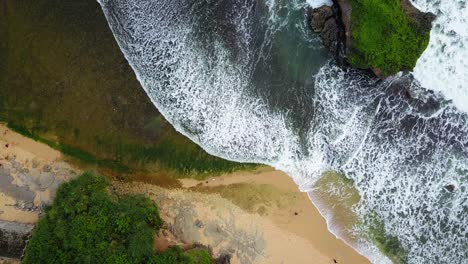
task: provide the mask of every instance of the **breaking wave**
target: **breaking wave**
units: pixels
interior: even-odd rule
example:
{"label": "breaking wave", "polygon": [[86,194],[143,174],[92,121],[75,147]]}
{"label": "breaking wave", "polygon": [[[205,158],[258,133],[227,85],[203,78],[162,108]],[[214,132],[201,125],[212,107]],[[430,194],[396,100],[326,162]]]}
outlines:
{"label": "breaking wave", "polygon": [[[414,75],[396,76],[382,82],[356,70],[339,67],[331,60],[318,39],[306,26],[306,2],[298,0],[255,1],[243,0],[193,1],[187,0],[99,0],[118,43],[148,95],[161,112],[178,130],[212,154],[236,161],[255,162],[271,165],[288,173],[303,191],[309,191],[313,199],[314,186],[324,172],[332,170],[343,173],[352,180],[361,197],[360,201],[353,209],[361,226],[371,225],[369,215],[382,220],[386,236],[397,238],[406,255],[405,260],[409,263],[461,263],[468,259],[468,198],[466,194],[468,179],[468,117],[439,95],[423,88],[426,84],[422,72],[431,68],[424,68],[426,54],[421,58]],[[358,241],[348,241],[360,252],[377,264],[391,261],[379,253],[371,238],[363,232]],[[466,70],[457,65],[455,72]],[[330,222],[332,217],[324,214]]]}
{"label": "breaking wave", "polygon": [[462,111],[468,112],[468,46],[468,8],[465,0],[449,1],[412,0],[416,7],[425,12],[431,12],[437,15],[436,19],[433,23],[433,27],[430,36],[430,41],[428,47],[418,61],[414,71],[414,75],[424,87],[435,91],[439,91],[448,99],[452,100],[455,105]]}

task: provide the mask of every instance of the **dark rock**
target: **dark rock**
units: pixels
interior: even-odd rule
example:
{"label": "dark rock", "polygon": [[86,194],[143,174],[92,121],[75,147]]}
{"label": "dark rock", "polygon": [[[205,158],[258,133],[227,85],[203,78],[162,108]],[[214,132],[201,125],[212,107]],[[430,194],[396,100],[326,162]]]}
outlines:
{"label": "dark rock", "polygon": [[231,262],[231,255],[227,254],[223,254],[221,255],[217,258],[214,261],[215,264],[230,264]]}
{"label": "dark rock", "polygon": [[310,24],[314,32],[322,32],[323,29],[325,24],[328,19],[333,18],[333,11],[331,7],[329,6],[321,6],[323,7],[316,8],[312,10],[310,17]]}
{"label": "dark rock", "polygon": [[320,34],[324,46],[332,53],[339,57],[340,53],[342,53],[342,48],[344,41],[344,34],[343,25],[341,25],[340,14],[340,9],[334,5],[333,7],[327,6],[322,6],[318,8],[314,8],[310,13],[310,25],[313,31]]}
{"label": "dark rock", "polygon": [[335,0],[334,5],[337,9],[337,16],[339,19],[339,24],[342,28],[343,32],[344,32],[342,41],[344,45],[344,54],[348,54],[352,46],[351,21],[351,10],[352,12],[351,4],[349,0]]}
{"label": "dark rock", "polygon": [[340,30],[337,21],[334,19],[328,19],[325,23],[321,34],[324,46],[328,49],[334,54],[338,54],[340,46],[341,41],[340,38]]}
{"label": "dark rock", "polygon": [[449,192],[453,193],[455,190],[455,186],[452,184],[448,184],[450,185],[446,185],[444,188]]}
{"label": "dark rock", "polygon": [[341,47],[342,39],[342,30],[338,22],[338,18],[337,14],[332,7],[328,6],[324,6],[317,8],[313,9],[310,13],[310,25],[313,31],[321,34],[321,38],[324,45],[332,54],[338,55]]}
{"label": "dark rock", "polygon": [[4,257],[15,258],[19,258],[22,256],[24,248],[33,228],[33,225],[4,221],[0,221],[0,255]]}
{"label": "dark rock", "polygon": [[432,23],[436,17],[434,14],[430,13],[424,13],[419,10],[415,7],[414,7],[410,1],[411,0],[401,0],[401,5],[403,9],[410,19],[417,25],[419,30],[421,34],[423,34],[428,31],[430,31],[432,27]]}
{"label": "dark rock", "polygon": [[203,222],[201,220],[197,219],[195,222],[195,226],[198,228],[203,228],[204,226]]}

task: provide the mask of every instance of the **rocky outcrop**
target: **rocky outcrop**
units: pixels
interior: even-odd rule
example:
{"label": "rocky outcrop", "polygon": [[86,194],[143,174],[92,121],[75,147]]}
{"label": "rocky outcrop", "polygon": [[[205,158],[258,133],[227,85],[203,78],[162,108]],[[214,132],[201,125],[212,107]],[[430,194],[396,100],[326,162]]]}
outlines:
{"label": "rocky outcrop", "polygon": [[[333,0],[333,6],[324,6],[317,8],[311,9],[309,16],[310,16],[310,26],[314,32],[320,33],[324,46],[341,61],[345,61],[353,46],[352,29],[352,8],[350,0]],[[414,23],[417,29],[421,34],[430,31],[432,22],[435,18],[435,15],[430,13],[424,13],[413,6],[410,0],[401,0],[401,6],[406,14]],[[382,79],[384,78],[381,69],[376,68],[372,68],[371,71],[378,77]]]}
{"label": "rocky outcrop", "polygon": [[11,131],[0,123],[0,257],[15,258],[21,257],[27,240],[34,225],[38,220],[44,206],[50,204],[59,185],[77,175],[79,171],[70,165],[60,160],[60,153],[46,146],[32,140],[23,137]]}
{"label": "rocky outcrop", "polygon": [[410,1],[411,0],[401,0],[401,5],[403,9],[408,16],[418,27],[418,28],[422,34],[423,33],[431,30],[432,24],[436,16],[434,14],[430,13],[424,13],[419,10],[415,7],[414,7]]}
{"label": "rocky outcrop", "polygon": [[334,3],[335,8],[336,6],[337,12],[337,16],[344,32],[343,37],[345,37],[340,40],[344,43],[344,54],[348,54],[352,46],[351,22],[351,10],[352,10],[350,1],[348,0],[335,0]]}
{"label": "rocky outcrop", "polygon": [[15,258],[19,258],[22,256],[25,246],[26,242],[30,235],[34,225],[30,224],[21,224],[12,222],[4,221],[0,221],[0,252],[3,257]]}
{"label": "rocky outcrop", "polygon": [[313,31],[321,34],[321,36],[324,46],[328,49],[334,54],[338,55],[340,51],[342,44],[342,39],[343,31],[339,24],[339,18],[336,12],[332,7],[328,6],[323,6],[318,8],[312,9],[310,15],[310,25]]}
{"label": "rocky outcrop", "polygon": [[325,24],[328,20],[334,20],[334,16],[332,8],[329,6],[323,6],[318,8],[312,9],[310,16],[310,24],[314,32],[322,32],[323,29]]}

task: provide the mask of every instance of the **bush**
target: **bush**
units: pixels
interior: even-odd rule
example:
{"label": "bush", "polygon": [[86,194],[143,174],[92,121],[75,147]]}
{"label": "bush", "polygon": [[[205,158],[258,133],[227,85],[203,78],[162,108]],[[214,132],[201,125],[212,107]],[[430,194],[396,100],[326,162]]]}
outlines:
{"label": "bush", "polygon": [[193,263],[191,257],[179,248],[173,248],[161,254],[155,254],[153,247],[154,235],[161,228],[162,222],[157,208],[150,199],[140,196],[128,196],[120,197],[109,193],[107,189],[109,183],[105,178],[86,173],[76,179],[64,184],[58,189],[56,198],[51,206],[47,208],[45,216],[39,221],[27,246],[23,263],[149,263]]}

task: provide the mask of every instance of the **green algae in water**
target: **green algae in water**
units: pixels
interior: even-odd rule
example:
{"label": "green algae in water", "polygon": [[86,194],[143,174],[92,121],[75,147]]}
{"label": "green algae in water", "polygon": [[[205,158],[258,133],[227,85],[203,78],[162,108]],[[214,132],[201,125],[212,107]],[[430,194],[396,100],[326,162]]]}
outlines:
{"label": "green algae in water", "polygon": [[80,161],[120,173],[150,170],[155,167],[179,175],[209,175],[254,167],[256,165],[234,163],[210,155],[174,130],[158,112],[140,86],[127,62],[121,53],[109,29],[99,4],[92,0],[78,1],[39,0],[35,1],[4,1],[0,7],[0,38],[3,40],[0,45],[0,119],[18,132],[47,144]]}
{"label": "green algae in water", "polygon": [[397,237],[389,235],[385,232],[385,227],[383,222],[375,215],[370,215],[370,223],[368,229],[368,234],[373,243],[377,246],[377,248],[395,264],[403,264],[407,263],[407,252],[402,246],[400,242]]}
{"label": "green algae in water", "polygon": [[[333,171],[328,171],[324,173],[316,184],[314,192],[322,204],[323,202],[332,211],[333,217],[333,223],[339,225],[341,231],[340,235],[350,242],[356,242],[363,238],[367,238],[369,243],[373,244],[386,256],[395,264],[402,264],[407,263],[407,252],[402,246],[397,237],[389,235],[385,232],[385,228],[384,224],[375,213],[367,215],[362,218],[354,212],[354,208],[358,205],[361,200],[358,190],[355,188],[353,180],[348,178],[343,174]],[[352,230],[360,230],[356,233]]]}

